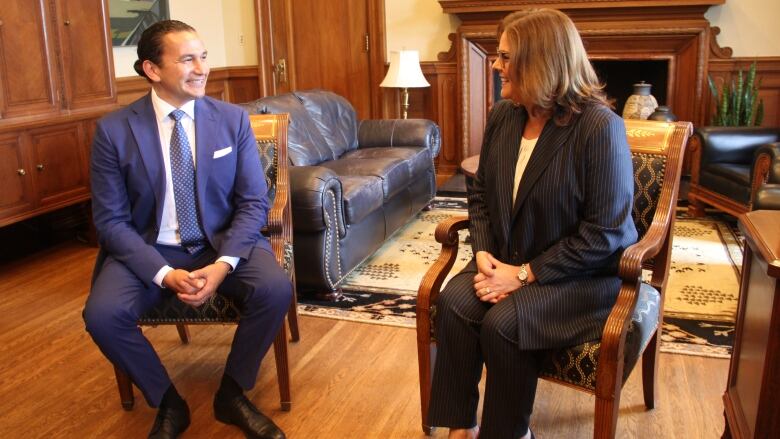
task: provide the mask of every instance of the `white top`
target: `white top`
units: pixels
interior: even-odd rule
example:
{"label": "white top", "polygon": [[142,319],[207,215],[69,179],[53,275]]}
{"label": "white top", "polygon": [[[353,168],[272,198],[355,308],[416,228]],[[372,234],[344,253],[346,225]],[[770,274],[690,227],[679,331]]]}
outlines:
{"label": "white top", "polygon": [[[166,183],[161,222],[156,243],[173,246],[181,246],[181,241],[176,211],[172,176],[170,160],[170,142],[175,122],[170,116],[170,113],[177,109],[159,97],[152,87],[151,98],[157,123],[164,164]],[[181,122],[187,136],[193,158],[193,165],[196,166],[196,150],[194,116],[194,107],[195,101],[191,99],[180,108],[186,115],[182,117]],[[174,268],[167,265],[160,269],[153,279],[154,283],[161,287],[164,276]],[[234,270],[241,258],[229,256],[222,256],[216,261],[225,261]]]}
{"label": "white top", "polygon": [[520,183],[526,167],[537,142],[538,138],[530,139],[523,137],[519,146],[519,151],[514,178],[513,192],[512,199],[514,205]]}

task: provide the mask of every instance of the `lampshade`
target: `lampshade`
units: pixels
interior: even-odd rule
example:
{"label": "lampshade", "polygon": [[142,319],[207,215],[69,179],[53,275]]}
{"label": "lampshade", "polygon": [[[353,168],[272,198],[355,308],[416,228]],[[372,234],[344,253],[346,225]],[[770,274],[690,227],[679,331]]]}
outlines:
{"label": "lampshade", "polygon": [[384,79],[379,87],[408,88],[413,88],[426,87],[431,86],[424,77],[421,70],[419,62],[419,53],[415,50],[404,50],[400,51],[392,51],[391,56],[389,69]]}

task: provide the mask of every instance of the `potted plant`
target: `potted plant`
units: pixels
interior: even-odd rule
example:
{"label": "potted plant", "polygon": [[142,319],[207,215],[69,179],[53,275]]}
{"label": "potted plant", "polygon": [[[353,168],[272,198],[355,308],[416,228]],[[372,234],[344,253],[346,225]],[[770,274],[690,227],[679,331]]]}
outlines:
{"label": "potted plant", "polygon": [[756,81],[756,62],[754,61],[750,67],[745,78],[742,69],[738,70],[736,83],[733,78],[730,82],[725,81],[719,92],[711,76],[708,76],[709,87],[715,103],[715,112],[710,123],[715,126],[760,126],[762,122],[764,113],[763,100],[758,98],[758,89],[760,85],[760,80]]}

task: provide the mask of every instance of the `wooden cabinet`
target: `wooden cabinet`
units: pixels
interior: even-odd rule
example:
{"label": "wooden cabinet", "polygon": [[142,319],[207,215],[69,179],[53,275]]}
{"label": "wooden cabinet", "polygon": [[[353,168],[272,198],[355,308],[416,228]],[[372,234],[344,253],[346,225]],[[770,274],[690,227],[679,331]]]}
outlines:
{"label": "wooden cabinet", "polygon": [[17,130],[0,135],[0,223],[1,227],[32,216],[76,203],[86,201],[90,198],[90,192],[88,174],[90,142],[86,132],[94,127],[94,119],[84,120]]}
{"label": "wooden cabinet", "polygon": [[0,218],[8,217],[32,208],[33,202],[31,181],[28,175],[28,169],[19,136],[14,133],[0,136],[0,189]]}
{"label": "wooden cabinet", "polygon": [[731,359],[726,391],[723,397],[726,426],[723,438],[780,438],[780,282],[780,211],[754,211],[740,216],[740,228],[744,234],[746,243],[736,327],[735,344]]}
{"label": "wooden cabinet", "polygon": [[0,227],[38,214],[89,199],[88,162],[89,148],[97,117],[116,107],[116,93],[107,5],[107,0],[3,0],[0,10],[0,187]]}

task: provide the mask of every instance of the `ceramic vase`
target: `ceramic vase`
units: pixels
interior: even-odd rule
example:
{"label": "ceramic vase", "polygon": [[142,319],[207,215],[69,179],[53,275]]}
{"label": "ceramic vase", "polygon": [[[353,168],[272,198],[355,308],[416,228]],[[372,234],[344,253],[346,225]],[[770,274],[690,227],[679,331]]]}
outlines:
{"label": "ceramic vase", "polygon": [[648,120],[660,121],[665,122],[672,122],[677,121],[677,117],[673,114],[668,106],[662,105],[658,106],[654,112],[648,116]]}
{"label": "ceramic vase", "polygon": [[633,85],[633,94],[628,98],[624,107],[622,115],[624,119],[647,119],[654,111],[658,105],[655,97],[650,94],[650,92],[652,85],[641,81],[641,82]]}

